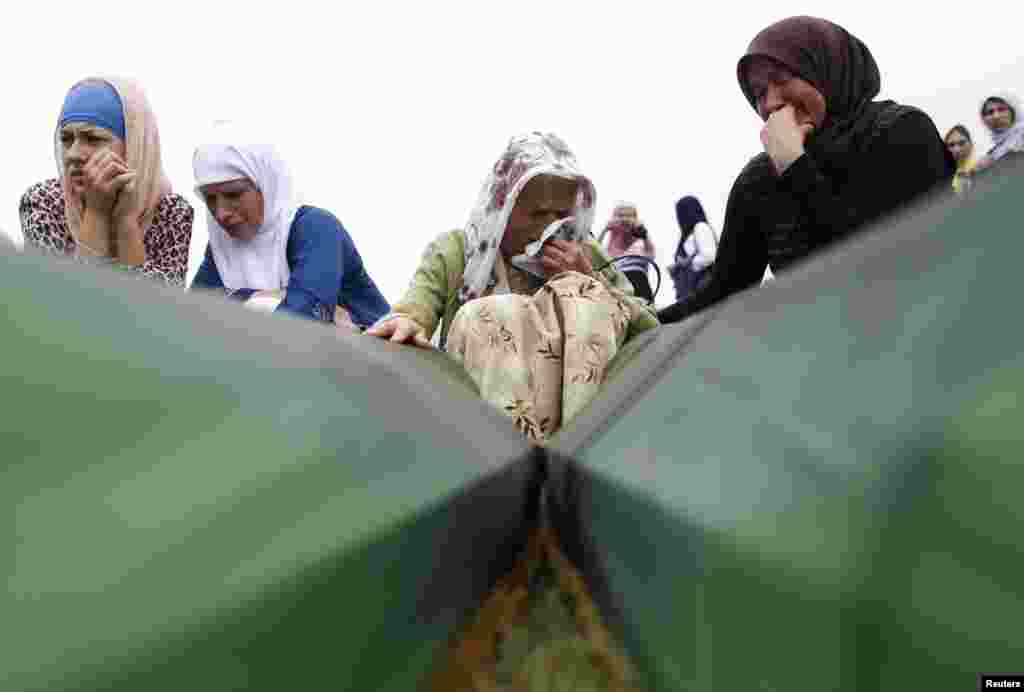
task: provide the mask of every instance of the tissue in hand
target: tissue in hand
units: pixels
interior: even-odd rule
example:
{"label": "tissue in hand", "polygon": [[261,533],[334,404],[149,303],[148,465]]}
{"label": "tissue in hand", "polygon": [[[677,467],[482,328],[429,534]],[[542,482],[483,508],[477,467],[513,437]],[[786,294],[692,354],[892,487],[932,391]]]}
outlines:
{"label": "tissue in hand", "polygon": [[510,258],[510,262],[515,266],[540,278],[546,278],[546,273],[540,261],[540,256],[544,243],[553,238],[571,241],[574,217],[568,217],[557,220],[546,227],[539,239],[527,245],[524,249],[524,253]]}

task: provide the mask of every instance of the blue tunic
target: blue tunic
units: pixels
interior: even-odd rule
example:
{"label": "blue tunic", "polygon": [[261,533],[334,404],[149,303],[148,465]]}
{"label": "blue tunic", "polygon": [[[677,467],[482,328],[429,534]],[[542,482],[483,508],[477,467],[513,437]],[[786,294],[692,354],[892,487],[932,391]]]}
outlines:
{"label": "blue tunic", "polygon": [[[390,310],[388,303],[366,271],[361,258],[350,236],[338,220],[331,213],[316,207],[304,206],[299,208],[291,227],[286,252],[290,275],[285,298],[277,308],[306,318],[333,323],[335,305],[346,307],[356,325],[367,327]],[[224,289],[223,283],[208,245],[201,265],[192,284],[192,288]],[[234,298],[245,300],[255,293],[255,289],[239,289],[230,294]]]}

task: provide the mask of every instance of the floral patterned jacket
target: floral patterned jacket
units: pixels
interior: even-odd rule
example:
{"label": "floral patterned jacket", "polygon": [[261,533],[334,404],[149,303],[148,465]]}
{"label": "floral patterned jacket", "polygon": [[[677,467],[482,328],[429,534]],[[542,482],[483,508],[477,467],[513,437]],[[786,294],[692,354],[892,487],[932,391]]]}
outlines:
{"label": "floral patterned jacket", "polygon": [[[459,294],[465,269],[465,234],[462,228],[444,233],[428,245],[409,287],[399,302],[393,306],[391,315],[400,314],[408,316],[422,326],[427,335],[432,335],[441,321],[440,346],[444,348],[449,327],[461,304]],[[610,265],[595,274],[603,282],[625,294],[643,308],[634,312],[637,316],[629,325],[627,339],[659,325],[654,308],[635,296],[633,287],[628,278],[613,266]],[[584,241],[591,254],[591,262],[596,269],[611,261],[593,238]]]}

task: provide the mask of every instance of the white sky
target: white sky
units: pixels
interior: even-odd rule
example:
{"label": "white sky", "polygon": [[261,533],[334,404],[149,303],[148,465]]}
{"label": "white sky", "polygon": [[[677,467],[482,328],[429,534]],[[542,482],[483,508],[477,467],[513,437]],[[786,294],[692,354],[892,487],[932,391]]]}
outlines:
{"label": "white sky", "polygon": [[[226,2],[130,3],[118,1],[95,3],[15,3],[7,10],[0,55],[11,85],[5,100],[5,162],[0,168],[0,227],[20,242],[17,202],[29,184],[55,175],[52,134],[65,91],[77,80],[91,74],[116,73],[137,78],[147,91],[159,121],[165,166],[176,190],[189,197],[196,209],[191,271],[206,245],[205,211],[192,192],[191,152],[199,136],[214,119],[254,120],[269,125],[308,202],[334,212],[353,236],[370,273],[390,302],[399,299],[427,242],[441,232],[463,225],[483,179],[513,133],[531,130],[555,131],[570,145],[598,192],[597,233],[618,198],[636,201],[665,265],[678,239],[673,202],[684,193],[701,198],[713,224],[720,229],[728,191],[741,166],[759,150],[759,122],[738,89],[734,66],[752,37],[763,27],[788,15],[811,13],[838,22],[867,43],[883,72],[883,96],[925,109],[943,132],[958,121],[967,124],[982,152],[989,144],[977,114],[981,98],[994,91],[1024,91],[1019,21],[990,21],[1003,11],[990,3],[981,16],[958,5],[866,2],[765,3],[579,2],[572,0],[508,3],[480,2],[242,3]],[[658,303],[671,302],[672,286],[666,274]]]}

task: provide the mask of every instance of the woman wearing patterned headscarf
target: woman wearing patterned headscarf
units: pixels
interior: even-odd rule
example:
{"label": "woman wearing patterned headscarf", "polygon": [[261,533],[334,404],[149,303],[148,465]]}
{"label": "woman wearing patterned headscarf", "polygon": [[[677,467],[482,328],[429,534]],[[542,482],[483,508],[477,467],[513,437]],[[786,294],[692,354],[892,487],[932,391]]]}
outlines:
{"label": "woman wearing patterned headscarf", "polygon": [[192,288],[223,289],[234,299],[250,302],[266,296],[274,310],[325,323],[353,323],[361,328],[370,325],[390,308],[367,271],[350,235],[333,214],[318,207],[303,205],[285,161],[265,137],[228,122],[215,127],[209,141],[196,148],[193,161],[197,195],[206,202],[209,243]]}
{"label": "woman wearing patterned headscarf", "polygon": [[676,322],[735,293],[758,284],[768,267],[776,274],[823,247],[847,236],[941,184],[947,185],[955,166],[932,120],[920,110],[888,101],[874,101],[880,89],[880,72],[868,48],[848,31],[826,20],[810,17],[791,17],[770,26],[757,35],[736,67],[739,85],[748,102],[764,122],[760,135],[764,150],[743,169],[730,191],[720,246],[709,282],[692,296],[659,312],[662,321]]}
{"label": "woman wearing patterned headscarf", "polygon": [[59,177],[33,185],[21,198],[20,215],[26,246],[95,263],[109,264],[136,271],[175,285],[184,285],[193,217],[192,206],[181,196],[174,193],[162,167],[157,122],[140,87],[131,80],[113,77],[89,78],[75,84],[67,94],[55,131],[55,153]]}
{"label": "woman wearing patterned headscarf", "polygon": [[653,312],[635,295],[628,279],[614,267],[591,236],[595,196],[593,184],[580,171],[570,149],[555,135],[535,133],[513,138],[485,180],[466,227],[443,234],[428,247],[408,291],[389,314],[367,332],[378,337],[425,346],[440,322],[440,346],[467,369],[485,399],[515,419],[517,427],[533,440],[542,441],[578,412],[599,387],[606,367],[628,337],[658,325]]}

